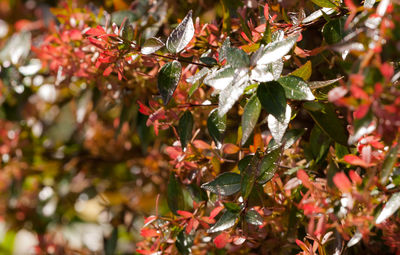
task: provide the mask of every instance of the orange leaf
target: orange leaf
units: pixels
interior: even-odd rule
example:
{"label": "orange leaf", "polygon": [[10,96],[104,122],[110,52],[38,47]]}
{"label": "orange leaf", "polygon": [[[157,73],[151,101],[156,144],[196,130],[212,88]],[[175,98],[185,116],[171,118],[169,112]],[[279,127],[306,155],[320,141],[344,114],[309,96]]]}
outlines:
{"label": "orange leaf", "polygon": [[233,144],[225,144],[223,147],[223,152],[227,154],[233,154],[237,153],[240,149],[239,147]]}

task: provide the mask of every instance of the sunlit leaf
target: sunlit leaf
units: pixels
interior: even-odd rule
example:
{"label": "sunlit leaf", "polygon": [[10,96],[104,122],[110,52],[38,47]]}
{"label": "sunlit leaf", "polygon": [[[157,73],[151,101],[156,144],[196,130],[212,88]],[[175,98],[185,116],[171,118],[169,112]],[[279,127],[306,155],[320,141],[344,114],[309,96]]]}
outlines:
{"label": "sunlit leaf", "polygon": [[374,0],[364,0],[364,6],[363,4],[364,8],[372,8],[374,5],[376,1]]}
{"label": "sunlit leaf", "polygon": [[301,78],[294,76],[285,76],[278,79],[278,82],[281,84],[285,91],[286,98],[296,100],[314,100],[315,98],[310,88],[306,82]]}
{"label": "sunlit leaf", "polygon": [[240,190],[241,186],[241,176],[238,174],[230,172],[226,172],[221,174],[211,181],[204,184],[200,187],[216,194],[218,194],[224,196],[228,196],[234,194]]}
{"label": "sunlit leaf", "polygon": [[281,142],[287,128],[291,118],[291,106],[287,105],[284,119],[280,120],[276,119],[272,114],[268,115],[268,127],[272,135],[272,136],[277,144],[281,144]]}
{"label": "sunlit leaf", "polygon": [[172,53],[178,53],[183,50],[192,39],[194,35],[194,27],[192,17],[192,11],[189,11],[189,12],[178,26],[172,31],[167,40],[166,45],[167,49]]}
{"label": "sunlit leaf", "polygon": [[141,48],[141,53],[146,55],[151,54],[157,51],[164,46],[164,44],[160,39],[153,37],[148,39],[144,42],[144,43]]}
{"label": "sunlit leaf", "polygon": [[311,78],[312,70],[312,66],[311,61],[307,61],[306,63],[288,75],[292,76],[296,76],[304,80],[305,81],[309,80],[310,76]]}
{"label": "sunlit leaf", "polygon": [[312,2],[321,7],[331,8],[335,8],[337,6],[331,2],[332,1],[326,0],[312,0]]}
{"label": "sunlit leaf", "polygon": [[223,135],[226,128],[226,116],[225,114],[222,118],[218,115],[218,111],[219,110],[215,109],[210,112],[210,113],[207,120],[207,128],[210,135],[214,140],[217,144],[218,148],[222,142],[223,138]]}
{"label": "sunlit leaf", "polygon": [[392,147],[387,154],[383,163],[382,168],[380,182],[383,185],[385,185],[389,177],[392,172],[395,165],[398,159],[397,155],[399,150],[399,144],[396,144],[396,146]]}
{"label": "sunlit leaf", "polygon": [[261,104],[257,96],[258,95],[253,95],[247,103],[244,109],[244,112],[242,116],[242,142],[241,140],[242,145],[245,143],[250,136],[254,128],[257,123],[261,110]]}
{"label": "sunlit leaf", "polygon": [[206,76],[203,83],[212,87],[217,90],[224,90],[228,85],[232,83],[232,82],[235,77],[235,69],[229,66],[226,66],[218,70],[211,69],[213,70],[210,74]]}
{"label": "sunlit leaf", "polygon": [[393,215],[400,207],[400,192],[394,193],[385,205],[383,209],[379,215],[376,220],[376,224],[380,224]]}
{"label": "sunlit leaf", "polygon": [[162,67],[159,72],[158,77],[158,89],[161,96],[165,105],[167,105],[172,97],[173,94],[179,82],[181,75],[181,66],[180,62],[173,60],[175,61],[169,62]]}
{"label": "sunlit leaf", "polygon": [[264,220],[263,219],[261,215],[255,210],[253,209],[251,209],[246,212],[245,217],[246,222],[253,225],[258,226],[262,225]]}
{"label": "sunlit leaf", "polygon": [[219,116],[222,116],[226,114],[240,97],[243,93],[245,89],[249,84],[249,80],[248,69],[246,68],[241,68],[234,71],[236,72],[235,76],[233,80],[226,88],[222,90],[219,96],[219,101],[218,112]]}
{"label": "sunlit leaf", "polygon": [[278,159],[280,154],[280,150],[279,149],[275,149],[267,154],[262,160],[260,164],[259,171],[260,169],[260,174],[258,178],[257,182],[261,184],[265,184],[267,182],[272,179],[275,174],[277,168],[276,163],[277,159]]}
{"label": "sunlit leaf", "polygon": [[233,213],[229,211],[226,211],[221,217],[208,231],[209,233],[213,233],[225,230],[230,228],[234,226],[238,218],[238,214],[237,213]]}
{"label": "sunlit leaf", "polygon": [[333,84],[342,79],[343,79],[343,76],[335,79],[323,81],[316,81],[308,82],[310,88],[313,89],[317,89],[325,87]]}
{"label": "sunlit leaf", "polygon": [[260,47],[253,55],[251,59],[251,64],[252,66],[261,65],[265,65],[273,62],[277,60],[282,58],[284,56],[289,52],[296,42],[299,36],[300,35],[296,34],[288,37],[280,41],[276,41]]}
{"label": "sunlit leaf", "polygon": [[247,67],[250,65],[250,60],[246,52],[245,53],[242,49],[234,48],[228,48],[225,53],[225,57],[227,61],[227,65],[228,64],[234,68],[238,68]]}
{"label": "sunlit leaf", "polygon": [[316,11],[312,13],[304,19],[302,21],[303,24],[309,23],[314,21],[319,18],[323,16],[323,12],[324,13],[328,15],[333,14],[335,11],[335,9],[331,8],[323,8],[321,9]]}

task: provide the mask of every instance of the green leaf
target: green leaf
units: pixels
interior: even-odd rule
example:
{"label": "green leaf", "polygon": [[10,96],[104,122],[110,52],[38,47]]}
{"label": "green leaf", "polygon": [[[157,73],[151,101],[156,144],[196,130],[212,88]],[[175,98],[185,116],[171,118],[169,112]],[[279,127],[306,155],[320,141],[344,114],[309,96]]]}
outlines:
{"label": "green leaf", "polygon": [[201,57],[199,60],[205,64],[210,65],[216,65],[218,63],[217,60],[211,57]]}
{"label": "green leaf", "polygon": [[302,21],[303,24],[309,23],[323,16],[325,12],[326,15],[334,14],[335,10],[334,8],[323,8],[321,9],[316,11],[312,13],[304,19]]}
{"label": "green leaf", "polygon": [[253,157],[253,155],[246,155],[245,157],[241,159],[238,163],[238,167],[241,173],[246,170],[247,166],[250,164],[251,160]]}
{"label": "green leaf", "polygon": [[186,232],[185,230],[181,230],[177,236],[177,238],[175,244],[179,252],[183,255],[187,255],[191,254],[191,248],[193,244],[193,236],[186,234]]}
{"label": "green leaf", "polygon": [[257,90],[257,96],[259,99],[263,108],[269,113],[273,115],[277,120],[282,121],[285,119],[286,106],[286,102],[285,91],[279,83],[275,81],[269,82],[260,84]]}
{"label": "green leaf", "polygon": [[299,34],[295,34],[286,38],[285,39],[273,42],[266,45],[265,46],[263,45],[252,55],[251,60],[251,64],[252,66],[261,65],[265,65],[276,61],[280,59],[284,56],[289,52],[296,42],[298,37],[299,37]]}
{"label": "green leaf", "polygon": [[398,159],[397,156],[399,148],[399,144],[397,142],[396,146],[392,147],[386,156],[384,161],[382,167],[380,182],[383,185],[385,185],[389,177],[392,172],[395,165]]}
{"label": "green leaf", "polygon": [[383,209],[379,215],[376,220],[376,224],[378,224],[382,223],[396,212],[400,207],[400,192],[396,192],[398,193],[393,194],[386,204],[385,205]]}
{"label": "green leaf", "polygon": [[233,106],[243,93],[245,89],[249,84],[249,80],[248,69],[246,68],[240,68],[235,70],[236,73],[234,78],[232,82],[223,90],[221,92],[219,96],[218,114],[221,116],[225,115]]}
{"label": "green leaf", "polygon": [[[285,150],[289,148],[304,134],[305,130],[306,129],[293,129],[286,132],[282,140],[282,144],[284,144],[284,148]],[[276,143],[274,139],[271,139],[270,143],[268,145],[267,151],[268,153],[279,148],[281,146],[277,143]]]}
{"label": "green leaf", "polygon": [[275,149],[267,154],[262,160],[260,164],[260,174],[257,181],[260,184],[264,184],[271,180],[272,178],[275,174],[277,168],[276,163],[280,155],[280,151],[279,149]]}
{"label": "green leaf", "polygon": [[320,129],[318,125],[316,125],[312,130],[310,136],[310,145],[312,154],[315,161],[316,162],[318,162],[325,157],[327,153],[331,143],[331,139]]}
{"label": "green leaf", "polygon": [[263,224],[264,220],[260,214],[255,210],[253,209],[251,209],[247,211],[245,215],[245,220],[250,224],[257,226],[259,226]]}
{"label": "green leaf", "polygon": [[197,184],[193,183],[187,186],[186,186],[188,191],[190,194],[192,198],[192,199],[198,203],[202,201],[208,201],[208,197],[206,191],[200,188]]}
{"label": "green leaf", "polygon": [[230,202],[225,202],[223,203],[225,208],[229,211],[235,213],[236,213],[240,212],[241,208],[238,204]]}
{"label": "green leaf", "polygon": [[189,11],[189,12],[182,21],[172,32],[167,39],[166,46],[169,52],[174,53],[178,53],[183,50],[186,46],[192,39],[194,35],[194,27],[192,17],[192,11]]}
{"label": "green leaf", "polygon": [[141,53],[145,55],[151,54],[157,51],[165,45],[160,39],[153,37],[151,37],[145,41],[141,48]]}
{"label": "green leaf", "polygon": [[312,2],[321,7],[332,8],[336,8],[337,6],[330,1],[328,0],[312,0]]}
{"label": "green leaf", "polygon": [[160,70],[158,76],[158,89],[164,103],[164,105],[167,105],[172,97],[173,94],[179,82],[181,75],[181,66],[180,62],[174,60],[174,61],[168,63],[163,66]]}
{"label": "green leaf", "polygon": [[221,47],[219,51],[219,61],[221,62],[227,58],[228,51],[231,47],[231,44],[230,39],[231,38],[227,37]]}
{"label": "green leaf", "polygon": [[372,8],[374,5],[376,1],[374,0],[364,0],[364,6],[363,4],[364,8]]}
{"label": "green leaf", "polygon": [[182,148],[182,149],[186,148],[187,144],[190,140],[192,135],[192,132],[194,124],[193,116],[189,110],[186,110],[184,114],[182,116],[179,121],[178,129],[178,133],[179,135]]}
{"label": "green leaf", "polygon": [[125,22],[121,32],[122,34],[122,38],[128,41],[132,41],[134,38],[134,30],[132,26],[129,22]]}
{"label": "green leaf", "polygon": [[230,84],[231,84],[235,76],[235,71],[232,67],[228,66],[226,66],[218,70],[212,69],[213,70],[210,74],[206,76],[204,80],[204,84],[208,85],[218,90],[223,90]]}
{"label": "green leaf", "polygon": [[174,173],[171,173],[170,176],[167,188],[167,202],[168,206],[171,211],[172,212],[177,215],[177,210],[181,210],[185,207],[184,197],[181,185],[176,178]]}
{"label": "green leaf", "polygon": [[346,17],[341,17],[343,18],[334,19],[330,21],[325,24],[322,30],[323,36],[326,42],[330,45],[335,44],[339,42],[343,39],[346,34],[344,27],[346,21]]}
{"label": "green leaf", "polygon": [[310,88],[306,82],[301,78],[294,76],[286,76],[278,79],[278,82],[281,84],[285,91],[286,98],[296,100],[314,100],[315,98]]}
{"label": "green leaf", "polygon": [[230,228],[234,226],[238,218],[238,213],[234,213],[228,210],[221,216],[221,217],[208,231],[208,233],[213,233],[225,230]]}
{"label": "green leaf", "polygon": [[252,158],[249,164],[243,172],[242,170],[241,176],[242,174],[241,185],[241,189],[242,195],[245,201],[248,198],[254,186],[257,176],[258,178],[259,170],[259,165],[261,161],[261,152],[257,151],[255,155]]}
{"label": "green leaf", "polygon": [[228,48],[226,51],[226,56],[227,64],[228,64],[234,68],[238,68],[247,67],[250,65],[250,60],[246,52],[245,53],[242,49],[236,48]]}
{"label": "green leaf", "polygon": [[348,132],[345,125],[342,120],[337,117],[334,107],[330,104],[324,104],[316,102],[307,102],[302,105],[307,111],[320,128],[330,137],[335,141],[343,145],[347,145],[348,136]]}
{"label": "green leaf", "polygon": [[250,136],[254,128],[257,123],[261,110],[261,104],[257,96],[258,95],[253,95],[247,103],[244,109],[244,112],[242,116],[242,139],[241,143],[242,145],[246,143],[246,142]]}
{"label": "green leaf", "polygon": [[241,176],[238,174],[230,172],[226,172],[221,174],[211,181],[203,184],[201,188],[205,189],[213,193],[218,194],[224,196],[228,196],[236,193],[240,190],[241,186]]}
{"label": "green leaf", "polygon": [[305,81],[309,80],[311,76],[312,72],[312,66],[311,61],[307,61],[306,63],[288,75],[292,76],[296,76],[304,80]]}
{"label": "green leaf", "polygon": [[272,114],[268,115],[267,119],[268,121],[268,127],[276,143],[281,144],[282,139],[288,126],[291,119],[291,108],[288,104],[286,107],[285,118],[281,121],[277,120]]}
{"label": "green leaf", "polygon": [[308,83],[310,88],[313,89],[317,89],[325,87],[331,85],[344,78],[344,76],[340,77],[335,79],[323,81],[313,81]]}
{"label": "green leaf", "polygon": [[126,19],[125,23],[130,24],[134,22],[139,18],[133,11],[129,10],[122,10],[114,12],[111,15],[111,22],[117,24],[115,25],[120,26],[125,18],[127,18]]}
{"label": "green leaf", "polygon": [[226,115],[222,117],[218,116],[218,111],[219,110],[215,109],[210,112],[210,113],[207,120],[207,128],[210,135],[216,143],[219,148],[223,140],[223,135],[225,131],[226,127]]}
{"label": "green leaf", "polygon": [[116,248],[117,248],[118,236],[118,228],[116,227],[114,227],[110,237],[109,236],[106,240],[105,238],[104,250],[105,248],[105,255],[111,255],[115,254]]}

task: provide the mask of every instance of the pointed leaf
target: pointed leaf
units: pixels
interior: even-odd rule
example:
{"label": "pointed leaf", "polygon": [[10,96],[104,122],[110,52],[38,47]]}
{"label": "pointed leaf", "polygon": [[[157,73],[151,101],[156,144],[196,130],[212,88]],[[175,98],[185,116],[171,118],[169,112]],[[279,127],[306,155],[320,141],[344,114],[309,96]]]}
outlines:
{"label": "pointed leaf", "polygon": [[218,111],[219,110],[215,109],[210,112],[210,113],[207,120],[207,125],[208,131],[210,135],[217,144],[219,148],[221,144],[223,139],[223,134],[226,128],[226,116],[225,114],[222,118],[218,115]]}
{"label": "pointed leaf", "polygon": [[236,48],[228,48],[226,51],[226,56],[227,64],[228,64],[234,68],[248,67],[250,64],[250,60],[246,52],[245,53],[242,49]]}
{"label": "pointed leaf", "polygon": [[173,173],[171,173],[168,184],[167,189],[167,202],[168,206],[171,211],[172,212],[177,215],[177,210],[181,210],[184,209],[184,197],[182,189],[180,184]]}
{"label": "pointed leaf", "polygon": [[399,144],[396,144],[396,146],[392,147],[386,156],[386,157],[383,163],[382,168],[380,182],[383,185],[385,185],[389,177],[392,172],[395,165],[398,159],[397,156],[399,148]]}
{"label": "pointed leaf", "polygon": [[335,10],[334,8],[323,8],[321,9],[316,11],[312,13],[304,19],[302,21],[303,24],[305,24],[313,21],[323,16],[323,12],[324,13],[328,15],[332,14],[336,11]]}
{"label": "pointed leaf", "polygon": [[323,81],[316,81],[308,82],[310,88],[313,89],[317,89],[325,87],[331,85],[340,80],[344,78],[343,76],[335,79]]}
{"label": "pointed leaf", "polygon": [[249,84],[249,80],[248,69],[246,68],[242,68],[235,70],[236,74],[233,80],[220,94],[219,99],[219,103],[218,112],[219,116],[223,116],[224,115],[228,112],[243,93],[245,89]]}
{"label": "pointed leaf", "polygon": [[291,117],[291,108],[288,104],[286,107],[285,117],[284,119],[280,121],[275,118],[272,114],[268,115],[268,127],[276,143],[280,145],[283,137],[290,121]]}
{"label": "pointed leaf", "polygon": [[210,74],[206,76],[203,83],[212,87],[217,90],[224,90],[233,80],[235,76],[235,71],[232,67],[228,66],[226,66],[218,70],[213,70]]}
{"label": "pointed leaf", "polygon": [[261,104],[257,96],[258,95],[253,95],[245,106],[243,115],[242,116],[242,139],[241,144],[243,145],[247,140],[250,136],[254,128],[257,123],[261,110]]}
{"label": "pointed leaf", "polygon": [[298,77],[294,76],[286,76],[278,79],[278,82],[281,84],[285,91],[286,98],[296,100],[314,100],[315,98],[310,88],[306,82],[302,79]]}
{"label": "pointed leaf", "polygon": [[173,94],[179,82],[181,75],[181,66],[180,62],[174,60],[174,61],[168,63],[163,66],[160,70],[158,76],[158,89],[164,103],[164,105],[167,105],[172,97]]}
{"label": "pointed leaf", "polygon": [[167,49],[172,53],[178,53],[183,50],[186,46],[192,39],[194,35],[194,27],[192,17],[192,11],[189,11],[189,12],[179,25],[175,28],[169,36],[167,40],[166,45]]}
{"label": "pointed leaf", "polygon": [[264,220],[260,214],[255,210],[253,209],[251,209],[247,211],[245,217],[246,222],[248,222],[250,224],[257,226],[259,226],[263,224]]}
{"label": "pointed leaf", "polygon": [[332,1],[326,0],[312,0],[312,2],[321,7],[331,8],[335,8],[337,6],[331,2]]}
{"label": "pointed leaf", "polygon": [[229,211],[226,211],[221,217],[208,231],[209,233],[213,233],[225,230],[230,228],[234,226],[238,218],[238,213],[234,213]]}
{"label": "pointed leaf", "polygon": [[312,66],[311,61],[307,61],[306,63],[288,75],[292,76],[296,76],[304,80],[305,81],[309,80],[310,76],[311,78],[312,70]]}
{"label": "pointed leaf", "polygon": [[257,176],[258,178],[259,172],[259,166],[262,159],[262,153],[258,150],[255,155],[252,158],[249,164],[243,172],[242,170],[241,190],[243,198],[243,199],[247,199],[249,196],[254,186]]}
{"label": "pointed leaf", "polygon": [[300,34],[296,34],[288,37],[287,38],[280,41],[276,41],[264,46],[261,46],[253,55],[251,59],[251,64],[252,66],[261,65],[265,65],[273,62],[280,59],[284,56],[289,52],[296,42]]}
{"label": "pointed leaf", "polygon": [[201,188],[205,189],[213,193],[218,194],[224,196],[228,196],[234,194],[240,190],[241,186],[241,176],[238,174],[230,172],[226,172],[221,174],[211,181],[203,184]]}
{"label": "pointed leaf", "polygon": [[340,42],[344,37],[347,33],[345,31],[344,26],[346,21],[346,17],[341,17],[343,18],[334,19],[330,21],[325,24],[322,30],[323,36],[326,42],[330,45]]}
{"label": "pointed leaf", "polygon": [[376,220],[376,224],[380,224],[393,215],[400,207],[400,192],[394,193],[385,205],[383,209],[379,215]]}
{"label": "pointed leaf", "polygon": [[210,69],[206,67],[203,68],[194,75],[186,79],[187,82],[191,84],[193,84],[200,80],[201,79],[205,76],[210,72]]}
{"label": "pointed leaf", "polygon": [[193,116],[189,110],[187,110],[182,116],[179,121],[178,129],[178,133],[179,135],[182,148],[183,149],[185,148],[187,144],[190,140],[192,135],[192,132],[194,124]]}
{"label": "pointed leaf", "polygon": [[286,106],[286,102],[285,91],[279,83],[275,81],[260,84],[257,90],[257,95],[261,103],[262,107],[275,117],[277,120],[282,121],[285,119]]}
{"label": "pointed leaf", "polygon": [[165,45],[160,39],[153,37],[151,37],[145,41],[141,48],[141,53],[145,55],[151,54],[157,51]]}
{"label": "pointed leaf", "polygon": [[337,117],[334,107],[330,104],[324,104],[316,102],[307,102],[303,104],[303,106],[311,116],[320,128],[330,137],[337,142],[343,145],[347,145],[348,136],[348,132],[345,125],[342,120]]}
{"label": "pointed leaf", "polygon": [[278,159],[280,154],[280,150],[279,149],[275,149],[267,154],[262,160],[260,166],[260,174],[257,181],[260,184],[264,184],[273,178],[277,169],[276,162]]}

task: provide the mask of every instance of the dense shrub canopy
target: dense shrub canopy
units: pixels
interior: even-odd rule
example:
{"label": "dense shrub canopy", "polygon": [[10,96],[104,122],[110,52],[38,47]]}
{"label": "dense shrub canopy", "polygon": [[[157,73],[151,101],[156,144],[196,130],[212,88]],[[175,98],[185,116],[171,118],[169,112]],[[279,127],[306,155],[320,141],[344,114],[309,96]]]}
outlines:
{"label": "dense shrub canopy", "polygon": [[400,114],[400,6],[398,0],[315,0],[311,1],[219,0],[146,0],[80,1],[0,0],[0,218],[2,237],[0,253],[32,254],[322,254],[400,254],[400,170],[398,166]]}

